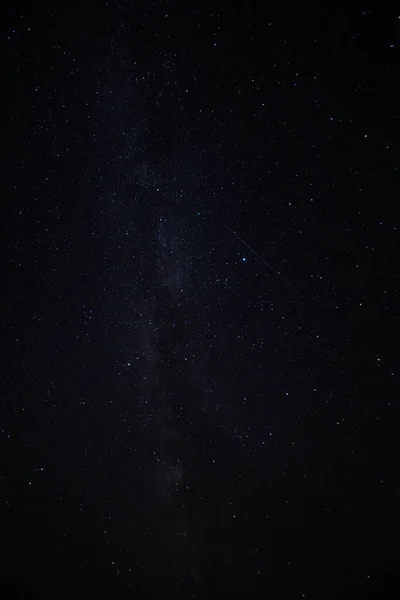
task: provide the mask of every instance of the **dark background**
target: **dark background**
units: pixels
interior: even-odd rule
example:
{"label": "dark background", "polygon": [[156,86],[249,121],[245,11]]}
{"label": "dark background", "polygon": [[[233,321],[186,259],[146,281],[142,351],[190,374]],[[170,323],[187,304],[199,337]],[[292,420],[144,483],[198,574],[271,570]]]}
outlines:
{"label": "dark background", "polygon": [[376,2],[341,10],[335,3],[280,3],[186,1],[54,2],[26,5],[16,0],[2,13],[1,174],[0,567],[2,598],[199,598],[243,596],[277,598],[371,598],[398,590],[400,503],[398,415],[399,155],[399,15]]}

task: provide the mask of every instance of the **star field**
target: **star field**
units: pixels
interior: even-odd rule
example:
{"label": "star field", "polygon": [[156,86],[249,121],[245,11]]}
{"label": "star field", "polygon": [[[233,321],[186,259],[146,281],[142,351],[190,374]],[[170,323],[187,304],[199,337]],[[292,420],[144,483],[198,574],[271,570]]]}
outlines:
{"label": "star field", "polygon": [[255,2],[159,1],[69,2],[30,7],[18,1],[8,8],[0,26],[3,52],[1,257],[0,524],[3,598],[198,598],[270,595],[274,598],[368,597],[397,582],[400,489],[397,462],[398,330],[398,266],[399,103],[397,94],[399,17],[388,9],[308,5],[271,7]]}

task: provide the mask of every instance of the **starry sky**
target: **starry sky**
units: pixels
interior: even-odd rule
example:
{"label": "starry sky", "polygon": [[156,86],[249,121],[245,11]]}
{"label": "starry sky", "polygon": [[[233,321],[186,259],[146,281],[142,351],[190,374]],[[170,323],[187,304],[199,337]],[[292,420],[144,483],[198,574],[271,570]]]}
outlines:
{"label": "starry sky", "polygon": [[399,165],[399,14],[372,3],[342,9],[330,2],[298,4],[196,0],[59,1],[29,5],[17,0],[4,11],[0,29],[2,50],[1,150],[0,521],[2,598],[204,598],[263,593],[272,598],[365,598],[396,582],[399,570],[400,496],[398,419]]}

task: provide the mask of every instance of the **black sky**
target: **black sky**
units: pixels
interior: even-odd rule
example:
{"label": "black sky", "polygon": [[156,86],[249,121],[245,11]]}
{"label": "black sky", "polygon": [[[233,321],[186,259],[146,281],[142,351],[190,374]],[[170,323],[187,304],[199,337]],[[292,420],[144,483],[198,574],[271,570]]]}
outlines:
{"label": "black sky", "polygon": [[29,5],[16,1],[2,14],[1,185],[0,541],[2,598],[190,598],[233,597],[310,598],[369,597],[395,584],[399,570],[400,493],[398,424],[399,242],[399,14],[376,3],[342,9],[335,5],[209,1],[67,2]]}

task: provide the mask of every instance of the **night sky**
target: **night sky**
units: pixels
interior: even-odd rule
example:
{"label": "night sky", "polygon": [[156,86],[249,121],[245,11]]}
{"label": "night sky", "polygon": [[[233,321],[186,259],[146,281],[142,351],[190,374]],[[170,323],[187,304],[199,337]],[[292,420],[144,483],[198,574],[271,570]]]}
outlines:
{"label": "night sky", "polygon": [[25,4],[15,0],[0,19],[2,62],[0,128],[1,325],[0,346],[0,598],[175,598],[249,597],[278,598],[368,598],[398,584],[400,570],[399,303],[399,188],[400,176],[399,11],[381,10],[382,2],[341,8],[333,3],[233,2],[212,0],[62,1]]}

